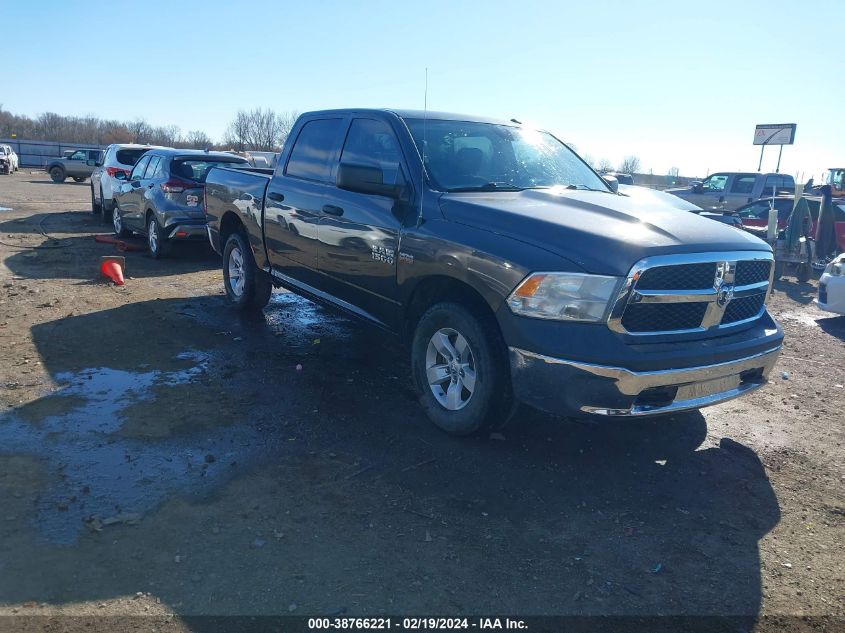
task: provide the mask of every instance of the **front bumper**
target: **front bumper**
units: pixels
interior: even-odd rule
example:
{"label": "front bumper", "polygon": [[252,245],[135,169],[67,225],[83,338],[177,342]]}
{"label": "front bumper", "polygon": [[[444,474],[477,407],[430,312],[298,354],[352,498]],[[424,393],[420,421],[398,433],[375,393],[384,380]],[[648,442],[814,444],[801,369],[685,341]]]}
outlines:
{"label": "front bumper", "polygon": [[652,415],[705,407],[734,398],[754,390],[765,384],[781,350],[780,344],[771,349],[742,358],[713,364],[665,370],[633,371],[625,368],[587,363],[542,355],[513,347],[509,348],[513,387],[517,398],[530,405],[557,414],[574,415],[629,416]]}
{"label": "front bumper", "polygon": [[819,281],[819,293],[816,302],[819,308],[826,311],[839,314],[845,314],[845,277],[841,276],[834,276],[824,272]]}

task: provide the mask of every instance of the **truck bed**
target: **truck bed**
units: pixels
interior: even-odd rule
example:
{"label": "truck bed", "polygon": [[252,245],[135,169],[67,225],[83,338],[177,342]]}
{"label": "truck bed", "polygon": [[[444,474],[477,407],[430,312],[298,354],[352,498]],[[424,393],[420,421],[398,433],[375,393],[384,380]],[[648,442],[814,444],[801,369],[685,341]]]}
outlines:
{"label": "truck bed", "polygon": [[239,216],[247,229],[250,242],[257,262],[261,263],[264,257],[261,227],[264,198],[273,170],[265,168],[238,168],[214,167],[208,173],[205,186],[205,206],[210,240],[213,248],[220,254],[226,245],[219,243],[220,222],[226,213],[232,211]]}

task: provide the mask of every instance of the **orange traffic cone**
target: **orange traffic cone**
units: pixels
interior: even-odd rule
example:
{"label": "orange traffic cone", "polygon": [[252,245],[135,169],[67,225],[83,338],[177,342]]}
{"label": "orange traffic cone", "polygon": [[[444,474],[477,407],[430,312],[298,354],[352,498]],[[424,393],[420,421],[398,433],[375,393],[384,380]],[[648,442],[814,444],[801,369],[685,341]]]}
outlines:
{"label": "orange traffic cone", "polygon": [[125,258],[117,256],[105,256],[101,258],[100,269],[101,274],[106,277],[111,279],[116,285],[124,285],[124,276]]}

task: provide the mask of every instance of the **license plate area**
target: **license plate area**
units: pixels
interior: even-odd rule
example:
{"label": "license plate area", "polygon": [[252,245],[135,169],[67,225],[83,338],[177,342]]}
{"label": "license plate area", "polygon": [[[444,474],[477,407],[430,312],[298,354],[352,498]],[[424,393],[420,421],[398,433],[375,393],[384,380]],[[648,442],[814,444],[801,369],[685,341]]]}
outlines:
{"label": "license plate area", "polygon": [[741,378],[740,374],[736,374],[716,379],[688,384],[679,386],[677,392],[675,399],[682,401],[696,399],[732,390],[738,388],[741,382]]}

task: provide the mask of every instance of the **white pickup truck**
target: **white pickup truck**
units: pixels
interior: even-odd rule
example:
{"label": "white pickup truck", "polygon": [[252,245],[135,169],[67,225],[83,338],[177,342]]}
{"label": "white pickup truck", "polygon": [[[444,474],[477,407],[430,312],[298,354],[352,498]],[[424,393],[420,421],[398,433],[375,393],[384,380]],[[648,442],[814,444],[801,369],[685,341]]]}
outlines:
{"label": "white pickup truck", "polygon": [[19,158],[10,145],[6,144],[0,144],[0,173],[5,173],[10,175],[19,169]]}

